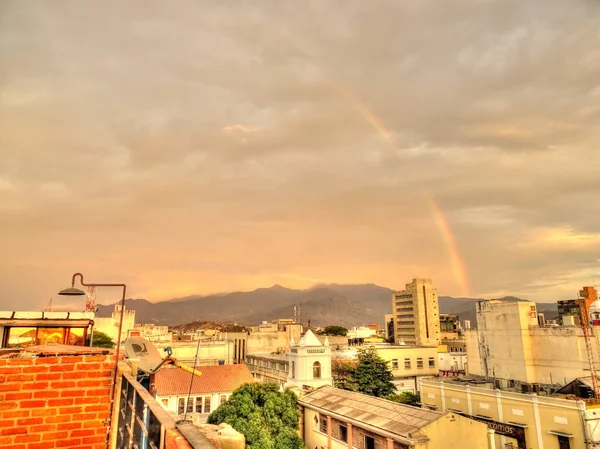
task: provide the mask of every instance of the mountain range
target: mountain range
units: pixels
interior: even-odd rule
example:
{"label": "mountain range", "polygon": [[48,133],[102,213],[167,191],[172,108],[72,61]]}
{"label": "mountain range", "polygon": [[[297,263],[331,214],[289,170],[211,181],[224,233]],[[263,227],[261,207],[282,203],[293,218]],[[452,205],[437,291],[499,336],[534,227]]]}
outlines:
{"label": "mountain range", "polygon": [[[260,288],[252,291],[203,296],[192,296],[153,303],[144,299],[127,299],[126,308],[136,310],[136,323],[150,323],[173,326],[199,320],[229,322],[251,325],[280,318],[292,318],[294,306],[300,307],[300,321],[306,323],[310,320],[312,326],[341,325],[346,327],[359,326],[373,323],[384,324],[384,315],[392,312],[391,299],[393,290],[373,284],[348,285],[329,284],[317,286],[306,290],[296,290],[276,285],[269,288]],[[455,298],[447,296],[439,296],[440,313],[459,314],[461,321],[470,319],[472,328],[476,325],[475,314],[475,304],[478,298]],[[556,303],[537,303],[538,311],[545,313],[546,320],[557,316]],[[98,305],[98,316],[110,316],[114,309],[114,305]],[[500,299],[519,301],[527,301],[514,297],[505,297]]]}

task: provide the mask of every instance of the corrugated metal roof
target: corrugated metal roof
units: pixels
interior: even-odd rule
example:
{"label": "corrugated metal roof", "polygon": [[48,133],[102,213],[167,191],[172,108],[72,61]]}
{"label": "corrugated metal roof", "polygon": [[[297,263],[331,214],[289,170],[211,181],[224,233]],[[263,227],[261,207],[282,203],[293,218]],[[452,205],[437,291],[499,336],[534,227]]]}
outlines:
{"label": "corrugated metal roof", "polygon": [[414,438],[420,429],[435,421],[444,415],[443,413],[406,405],[379,398],[374,397],[359,393],[343,390],[329,386],[324,386],[310,393],[299,399],[299,403],[305,406],[311,406],[340,415],[345,416],[354,420],[406,438]]}
{"label": "corrugated metal roof", "polygon": [[219,393],[227,393],[233,391],[246,383],[250,383],[254,382],[253,376],[245,364],[237,364],[235,365],[223,365],[205,366],[197,367],[196,370],[201,372],[202,376],[196,376],[180,368],[173,366],[167,366],[163,367],[156,373],[155,382],[157,392],[157,396],[184,395],[188,393],[193,375],[192,390],[192,394]]}

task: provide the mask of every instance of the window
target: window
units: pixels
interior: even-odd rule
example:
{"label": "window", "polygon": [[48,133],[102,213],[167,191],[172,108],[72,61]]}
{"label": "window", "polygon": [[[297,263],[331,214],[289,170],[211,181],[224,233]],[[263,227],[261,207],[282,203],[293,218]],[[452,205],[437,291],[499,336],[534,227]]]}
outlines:
{"label": "window", "polygon": [[210,413],[211,409],[211,397],[209,396],[205,396],[204,399],[204,413]]}
{"label": "window", "polygon": [[565,436],[559,435],[558,438],[559,449],[569,449],[571,448],[569,440],[569,438]]}
{"label": "window", "polygon": [[429,360],[429,367],[431,368],[435,368],[435,359],[432,357],[430,357]]}
{"label": "window", "polygon": [[405,358],[404,361],[404,365],[405,369],[411,369],[411,359],[409,358]]}
{"label": "window", "polygon": [[342,425],[340,425],[339,428],[339,438],[341,441],[346,442],[348,441],[347,428],[346,426]]}
{"label": "window", "polygon": [[57,344],[61,344],[64,342],[65,330],[64,328],[38,328],[37,333],[37,344],[42,345],[54,343]]}
{"label": "window", "polygon": [[398,369],[399,367],[398,359],[393,359],[391,362],[392,369]]}
{"label": "window", "polygon": [[185,411],[185,398],[179,398],[178,403],[178,415],[183,415]]}
{"label": "window", "polygon": [[365,449],[375,449],[375,441],[373,437],[367,436],[365,434]]}
{"label": "window", "polygon": [[195,411],[198,413],[202,413],[202,405],[203,397],[201,396],[197,397],[196,398],[196,407]]}
{"label": "window", "polygon": [[291,363],[291,378],[294,379],[295,377],[295,363],[293,360]]}
{"label": "window", "polygon": [[190,398],[187,402],[187,413],[192,413],[194,410],[194,403],[192,398]]}
{"label": "window", "polygon": [[227,400],[227,399],[226,395],[220,395],[220,405],[225,403]]}
{"label": "window", "polygon": [[71,345],[82,346],[86,345],[86,328],[69,328],[68,331],[67,344]]}
{"label": "window", "polygon": [[15,347],[24,347],[36,344],[35,343],[36,333],[36,328],[32,327],[28,328],[24,327],[14,327],[9,329],[9,333],[6,347],[10,348]]}
{"label": "window", "polygon": [[423,358],[417,358],[417,368],[423,368]]}
{"label": "window", "polygon": [[318,362],[314,362],[313,367],[313,378],[316,379],[320,379],[321,377],[321,366],[320,362],[316,361]]}
{"label": "window", "polygon": [[320,432],[325,433],[327,433],[327,417],[323,415],[319,415],[319,424],[320,424],[319,428]]}

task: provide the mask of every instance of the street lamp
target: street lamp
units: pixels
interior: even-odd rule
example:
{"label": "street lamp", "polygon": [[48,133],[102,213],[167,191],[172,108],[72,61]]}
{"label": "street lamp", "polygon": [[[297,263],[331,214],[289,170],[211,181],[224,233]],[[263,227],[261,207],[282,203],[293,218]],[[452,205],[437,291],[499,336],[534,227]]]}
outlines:
{"label": "street lamp", "polygon": [[78,276],[80,279],[80,284],[85,287],[122,287],[121,310],[118,329],[118,335],[116,345],[116,359],[113,374],[113,378],[110,395],[111,400],[108,426],[109,430],[111,425],[115,399],[114,398],[118,369],[119,356],[121,341],[121,336],[124,312],[125,310],[126,284],[122,283],[85,283],[82,273],[75,273],[72,277],[71,287],[60,291],[58,294],[65,296],[82,296],[86,294],[82,289],[75,288],[75,281]]}

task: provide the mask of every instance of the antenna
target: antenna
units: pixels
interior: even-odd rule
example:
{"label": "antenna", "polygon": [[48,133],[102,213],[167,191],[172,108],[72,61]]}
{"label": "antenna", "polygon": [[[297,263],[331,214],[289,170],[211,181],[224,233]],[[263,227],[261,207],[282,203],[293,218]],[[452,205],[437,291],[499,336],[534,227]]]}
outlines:
{"label": "antenna", "polygon": [[96,290],[95,286],[88,286],[87,289],[86,299],[85,312],[96,312],[95,308]]}
{"label": "antenna", "polygon": [[43,311],[46,312],[51,312],[52,308],[52,302],[53,298],[50,298],[48,303],[47,304],[44,308]]}

